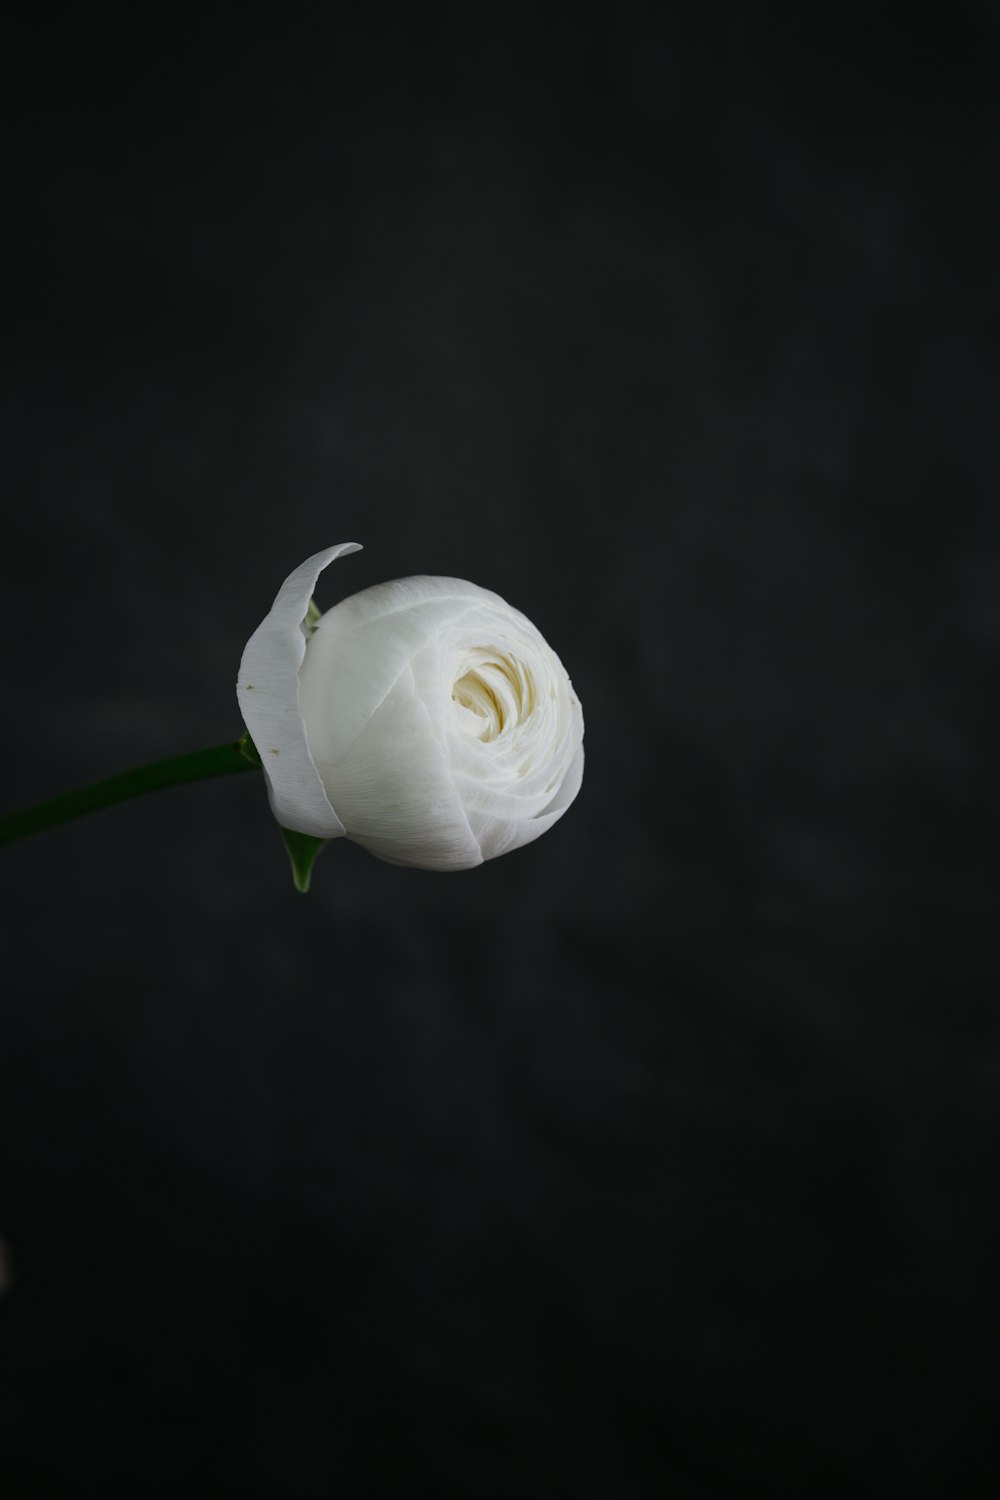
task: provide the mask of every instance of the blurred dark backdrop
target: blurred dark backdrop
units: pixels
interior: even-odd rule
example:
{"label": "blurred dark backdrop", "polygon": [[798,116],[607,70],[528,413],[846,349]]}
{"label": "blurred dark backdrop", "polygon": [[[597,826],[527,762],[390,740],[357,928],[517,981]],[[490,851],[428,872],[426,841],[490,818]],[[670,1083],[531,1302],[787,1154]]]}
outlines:
{"label": "blurred dark backdrop", "polygon": [[565,660],[586,709],[588,768],[581,798],[557,829],[528,849],[456,878],[397,871],[344,844],[324,854],[309,898],[295,895],[260,783],[249,776],[136,801],[3,854],[5,991],[0,1009],[0,1228],[9,1272],[0,1306],[0,1476],[10,1494],[479,1497],[893,1494],[892,1483],[970,1494],[997,1461],[996,1169],[1000,1111],[998,880],[997,9],[764,4],[580,7],[558,23],[520,9],[456,7],[258,24],[244,11],[99,23],[91,11],[24,8],[5,38],[7,269],[2,371],[4,802],[9,808],[136,763],[235,736],[237,659],[286,572],[318,547],[353,537],[366,548],[325,575],[320,602],[408,572],[455,573],[497,590],[536,621]]}

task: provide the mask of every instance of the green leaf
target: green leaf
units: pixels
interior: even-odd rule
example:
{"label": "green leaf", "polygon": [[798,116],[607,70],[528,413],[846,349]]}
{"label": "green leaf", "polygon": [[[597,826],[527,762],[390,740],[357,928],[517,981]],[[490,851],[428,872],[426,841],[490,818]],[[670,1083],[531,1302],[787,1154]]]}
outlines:
{"label": "green leaf", "polygon": [[281,831],[291,863],[294,883],[297,890],[306,894],[310,887],[312,868],[319,854],[329,841],[282,827]]}

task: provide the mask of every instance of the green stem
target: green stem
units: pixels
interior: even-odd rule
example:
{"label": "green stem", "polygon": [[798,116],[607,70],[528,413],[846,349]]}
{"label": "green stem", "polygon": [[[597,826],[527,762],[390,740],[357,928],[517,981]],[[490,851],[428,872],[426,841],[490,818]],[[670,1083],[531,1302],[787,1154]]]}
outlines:
{"label": "green stem", "polygon": [[0,818],[0,845],[13,842],[124,800],[169,787],[258,768],[260,763],[248,734],[239,741],[162,760],[130,770]]}

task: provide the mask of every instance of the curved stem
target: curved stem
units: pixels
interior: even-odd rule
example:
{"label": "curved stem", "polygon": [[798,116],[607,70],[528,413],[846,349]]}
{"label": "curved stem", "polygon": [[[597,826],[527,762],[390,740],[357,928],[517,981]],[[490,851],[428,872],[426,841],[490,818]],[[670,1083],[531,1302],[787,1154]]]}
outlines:
{"label": "curved stem", "polygon": [[257,769],[260,763],[248,734],[237,742],[187,753],[135,768],[0,818],[0,845],[10,843],[127,799],[165,788],[204,779]]}

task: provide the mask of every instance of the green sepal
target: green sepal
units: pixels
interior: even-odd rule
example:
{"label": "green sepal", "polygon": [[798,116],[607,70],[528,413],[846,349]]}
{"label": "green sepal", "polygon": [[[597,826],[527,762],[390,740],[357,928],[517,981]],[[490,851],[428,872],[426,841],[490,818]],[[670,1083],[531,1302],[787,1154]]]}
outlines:
{"label": "green sepal", "polygon": [[262,766],[261,758],[248,732],[245,732],[234,745],[235,751],[252,765],[259,768]]}
{"label": "green sepal", "polygon": [[310,888],[312,868],[319,854],[329,841],[282,827],[281,832],[290,859],[295,887],[300,892],[307,893]]}

